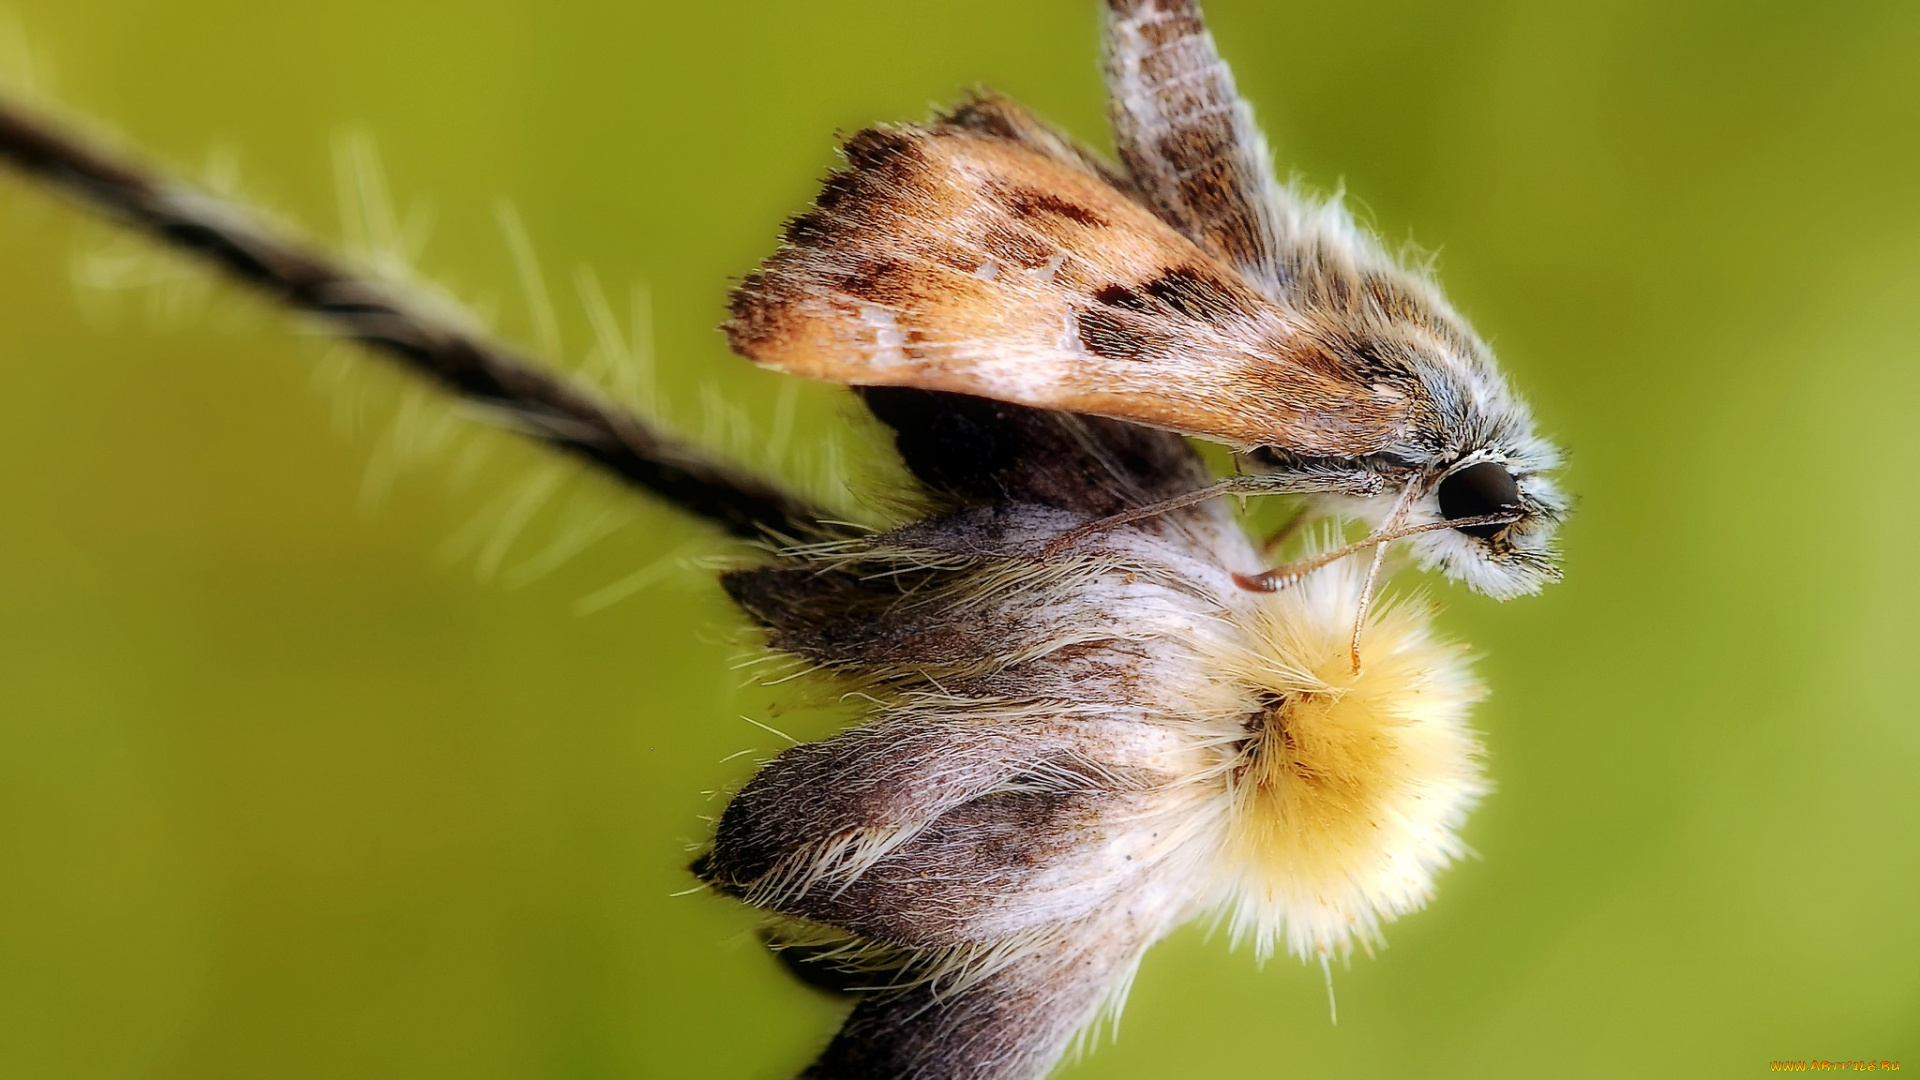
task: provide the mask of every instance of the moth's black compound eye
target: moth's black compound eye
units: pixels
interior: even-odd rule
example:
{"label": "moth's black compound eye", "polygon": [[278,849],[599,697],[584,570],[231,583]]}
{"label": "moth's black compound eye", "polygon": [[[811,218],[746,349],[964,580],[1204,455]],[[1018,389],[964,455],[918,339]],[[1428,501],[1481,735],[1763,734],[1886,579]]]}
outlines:
{"label": "moth's black compound eye", "polygon": [[[1521,505],[1516,481],[1503,465],[1488,460],[1468,466],[1446,476],[1439,485],[1438,500],[1443,517],[1449,521],[1519,510]],[[1458,527],[1459,533],[1488,539],[1508,526],[1506,522]]]}

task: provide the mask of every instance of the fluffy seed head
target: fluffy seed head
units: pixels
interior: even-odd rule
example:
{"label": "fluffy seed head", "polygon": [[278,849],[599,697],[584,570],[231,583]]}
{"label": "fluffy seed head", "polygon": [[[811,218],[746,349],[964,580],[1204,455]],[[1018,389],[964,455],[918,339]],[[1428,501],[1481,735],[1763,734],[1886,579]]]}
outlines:
{"label": "fluffy seed head", "polygon": [[1351,671],[1347,638],[1363,575],[1356,564],[1327,568],[1249,611],[1239,621],[1242,650],[1219,658],[1221,669],[1260,698],[1225,776],[1229,824],[1221,852],[1222,873],[1231,882],[1233,927],[1265,956],[1281,940],[1299,956],[1341,954],[1376,941],[1380,924],[1421,907],[1430,894],[1435,873],[1464,852],[1456,830],[1487,788],[1478,764],[1479,743],[1465,721],[1482,688],[1468,674],[1463,649],[1433,635],[1429,607],[1416,601],[1384,604],[1369,619],[1364,638],[1366,664],[1359,675]]}
{"label": "fluffy seed head", "polygon": [[1353,675],[1347,650],[1366,568],[1359,560],[1338,561],[1279,594],[1247,592],[1233,580],[1261,558],[1219,501],[1108,529],[1063,556],[1042,556],[1050,541],[1081,524],[1205,484],[1202,462],[1177,436],[1128,425],[916,391],[868,391],[867,404],[892,428],[907,466],[946,509],[868,541],[791,550],[774,564],[729,574],[729,593],[767,632],[767,642],[871,706],[859,726],[782,752],[733,798],[696,870],[710,884],[778,918],[785,941],[830,942],[829,964],[854,966],[870,992],[811,1075],[1039,1077],[1103,1009],[1115,1010],[1145,949],[1187,920],[1222,913],[1257,949],[1324,958],[1371,946],[1383,924],[1424,904],[1436,873],[1464,850],[1455,831],[1484,789],[1465,713],[1479,695],[1461,650],[1433,636],[1430,604],[1384,602],[1363,628],[1364,670]]}

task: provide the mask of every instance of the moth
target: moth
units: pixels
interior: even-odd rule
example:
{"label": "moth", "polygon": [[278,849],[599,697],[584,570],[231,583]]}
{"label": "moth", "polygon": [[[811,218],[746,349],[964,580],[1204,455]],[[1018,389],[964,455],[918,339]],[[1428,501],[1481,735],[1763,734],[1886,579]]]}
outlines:
{"label": "moth", "polygon": [[1421,562],[1498,599],[1532,593],[1560,576],[1552,540],[1568,504],[1548,473],[1559,462],[1481,340],[1425,274],[1400,263],[1335,201],[1319,201],[1277,181],[1266,144],[1192,0],[1104,0],[1104,72],[1119,165],[1112,165],[1005,98],[979,93],[927,123],[870,127],[844,143],[845,168],[828,178],[812,209],[789,222],[781,248],[734,290],[726,332],[735,351],[770,369],[851,384],[944,390],[1048,409],[1103,416],[1224,443],[1235,451],[1240,476],[1076,530],[1048,547],[1054,552],[1097,530],[1230,492],[1306,494],[1320,511],[1354,515],[1372,526],[1365,540],[1311,560],[1237,577],[1243,588],[1277,590],[1333,559],[1373,548],[1375,576],[1387,542],[1409,537]]}

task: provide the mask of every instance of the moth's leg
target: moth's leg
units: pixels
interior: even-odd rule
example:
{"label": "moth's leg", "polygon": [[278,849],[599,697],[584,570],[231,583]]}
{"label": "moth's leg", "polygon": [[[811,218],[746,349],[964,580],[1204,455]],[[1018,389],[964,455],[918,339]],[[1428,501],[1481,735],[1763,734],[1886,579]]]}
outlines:
{"label": "moth's leg", "polygon": [[1383,527],[1361,540],[1307,559],[1283,565],[1256,575],[1234,575],[1237,584],[1250,591],[1274,592],[1289,587],[1309,573],[1347,556],[1416,534],[1487,524],[1508,524],[1518,519],[1518,512],[1502,512],[1491,514],[1432,522],[1394,528]]}
{"label": "moth's leg", "polygon": [[1284,230],[1269,153],[1248,106],[1237,94],[1231,72],[1219,55],[1194,0],[1106,0],[1102,45],[1110,116],[1120,157],[1159,215],[1210,252],[1225,259],[1256,280],[1277,284],[1283,279],[1279,255]]}
{"label": "moth's leg", "polygon": [[1224,495],[1300,494],[1334,492],[1362,496],[1379,495],[1385,486],[1379,477],[1367,472],[1318,469],[1312,471],[1266,474],[1245,474],[1227,478],[1210,485],[1167,500],[1138,507],[1084,524],[1068,531],[1047,544],[1040,553],[1041,558],[1051,558],[1089,537],[1118,527],[1190,507]]}

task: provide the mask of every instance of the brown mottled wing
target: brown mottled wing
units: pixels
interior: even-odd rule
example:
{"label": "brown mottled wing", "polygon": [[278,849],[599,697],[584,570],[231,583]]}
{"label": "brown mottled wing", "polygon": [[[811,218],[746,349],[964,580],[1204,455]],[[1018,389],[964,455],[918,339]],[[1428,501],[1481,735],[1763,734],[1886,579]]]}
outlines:
{"label": "brown mottled wing", "polygon": [[1036,135],[995,131],[983,121],[862,131],[845,146],[848,168],[830,178],[812,211],[791,223],[783,248],[735,291],[727,332],[735,350],[763,365],[800,375],[859,385],[896,385],[977,395],[1030,406],[1114,417],[1242,446],[1275,445],[1304,454],[1364,455],[1389,443],[1406,419],[1403,402],[1363,382],[1301,323],[1262,298],[1233,271],[1174,230],[1069,148],[1050,148]]}
{"label": "brown mottled wing", "polygon": [[1104,58],[1111,120],[1119,155],[1147,199],[1162,217],[1205,249],[1233,265],[1252,280],[1279,290],[1284,271],[1280,253],[1285,233],[1284,199],[1273,179],[1270,155],[1248,104],[1237,95],[1231,71],[1219,55],[1194,0],[1106,0],[1104,27]]}
{"label": "brown mottled wing", "polygon": [[1012,100],[988,90],[976,89],[951,109],[936,115],[934,129],[960,130],[1017,143],[1053,159],[1067,168],[1092,173],[1116,189],[1140,201],[1142,197],[1129,175],[1079,143],[1066,133]]}

